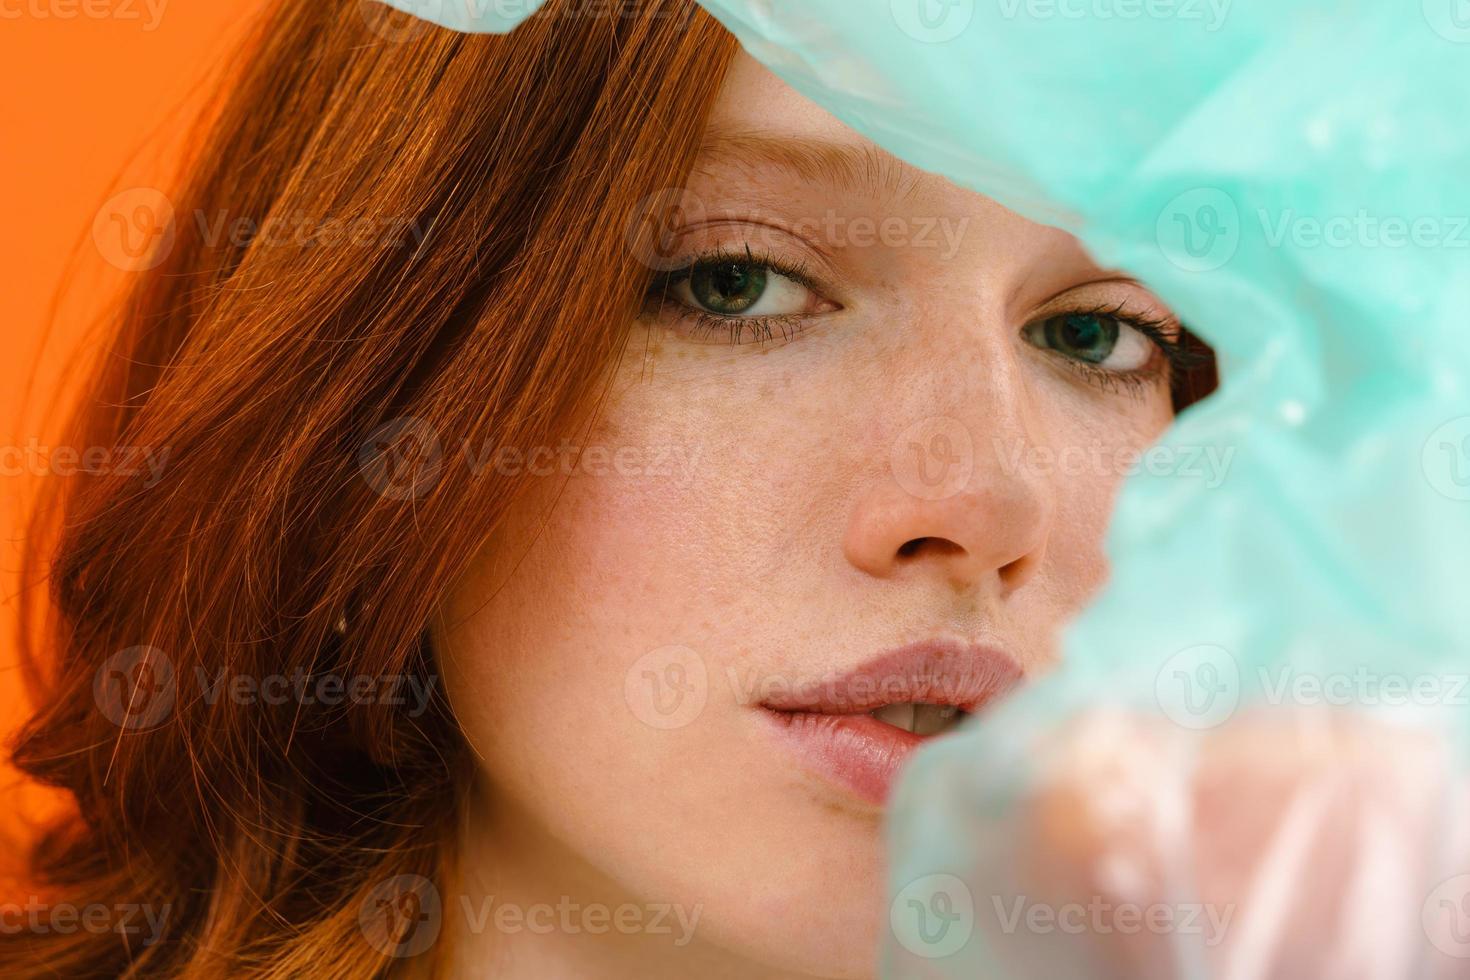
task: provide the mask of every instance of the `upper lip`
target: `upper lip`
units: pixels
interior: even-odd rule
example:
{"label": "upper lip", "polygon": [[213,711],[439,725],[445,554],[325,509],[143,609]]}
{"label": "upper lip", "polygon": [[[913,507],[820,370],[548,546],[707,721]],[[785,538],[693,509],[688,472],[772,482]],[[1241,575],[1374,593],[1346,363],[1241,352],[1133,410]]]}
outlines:
{"label": "upper lip", "polygon": [[849,671],[798,680],[770,692],[760,704],[773,711],[824,714],[853,714],[870,712],[889,704],[911,702],[953,706],[970,713],[1016,686],[1025,675],[1019,663],[1006,652],[993,647],[951,639],[928,639],[885,651]]}

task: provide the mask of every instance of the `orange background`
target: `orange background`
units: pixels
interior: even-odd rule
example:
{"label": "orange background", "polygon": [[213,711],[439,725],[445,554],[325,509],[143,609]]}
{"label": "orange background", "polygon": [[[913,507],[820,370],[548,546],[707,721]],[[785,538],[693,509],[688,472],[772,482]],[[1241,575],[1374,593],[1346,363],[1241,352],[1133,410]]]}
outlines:
{"label": "orange background", "polygon": [[[0,258],[5,274],[3,337],[6,353],[0,360],[0,647],[0,728],[7,740],[27,711],[17,671],[14,638],[19,546],[24,510],[48,468],[41,451],[17,459],[16,448],[56,446],[58,417],[55,404],[93,343],[88,337],[98,314],[130,274],[106,263],[92,236],[92,223],[113,193],[138,186],[168,187],[186,135],[213,73],[226,63],[239,30],[266,4],[253,0],[0,0],[0,91],[6,92],[0,118],[0,192],[6,201]],[[12,768],[0,766],[0,813],[44,813],[48,797],[20,785]],[[25,821],[13,819],[4,823],[5,836],[24,836]],[[0,862],[15,862],[16,847],[7,841]],[[15,874],[15,865],[0,864],[0,872]]]}

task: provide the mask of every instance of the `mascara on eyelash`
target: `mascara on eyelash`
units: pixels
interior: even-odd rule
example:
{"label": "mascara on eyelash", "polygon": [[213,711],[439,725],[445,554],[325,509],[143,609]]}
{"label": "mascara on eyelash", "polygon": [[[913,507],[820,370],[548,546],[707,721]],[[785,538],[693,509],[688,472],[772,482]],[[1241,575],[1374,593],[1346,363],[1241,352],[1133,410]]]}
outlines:
{"label": "mascara on eyelash", "polygon": [[695,270],[729,263],[746,265],[767,269],[789,278],[815,291],[818,287],[805,262],[789,262],[763,252],[754,252],[747,241],[742,251],[723,247],[693,256],[683,266],[657,276],[651,281],[649,293],[666,292],[671,287],[688,279]]}
{"label": "mascara on eyelash", "polygon": [[[1052,314],[1056,316],[1090,316],[1110,319],[1128,326],[1145,335],[1164,354],[1168,375],[1188,371],[1209,357],[1187,341],[1190,332],[1174,318],[1153,318],[1126,312],[1126,303],[1111,306],[1103,305]],[[696,270],[729,263],[762,268],[787,277],[815,291],[820,288],[811,279],[804,264],[790,264],[768,255],[755,253],[747,241],[743,253],[727,248],[696,256],[683,266],[654,278],[646,295],[651,304],[656,298],[659,311],[668,303],[670,289],[690,278]],[[799,315],[759,316],[728,316],[688,307],[679,302],[682,316],[688,317],[697,336],[706,337],[722,329],[728,331],[730,344],[764,342],[772,339],[778,326],[783,339],[788,341],[800,333],[804,326],[804,317]],[[1072,367],[1087,374],[1088,379],[1111,391],[1121,384],[1142,385],[1150,381],[1145,375],[1094,369],[1077,362],[1069,361]],[[756,336],[744,340],[747,330]],[[1180,336],[1171,336],[1170,327]]]}
{"label": "mascara on eyelash", "polygon": [[1209,360],[1211,355],[1198,349],[1198,345],[1191,341],[1194,336],[1185,324],[1172,317],[1149,317],[1127,312],[1127,304],[1119,303],[1110,306],[1106,305],[1052,314],[1058,316],[1089,316],[1109,318],[1132,327],[1145,335],[1163,351],[1173,371],[1186,371],[1199,366]]}
{"label": "mascara on eyelash", "polygon": [[[774,339],[778,330],[783,341],[790,341],[802,331],[807,314],[786,314],[766,316],[727,316],[690,307],[679,301],[670,302],[670,294],[674,287],[690,279],[695,271],[728,263],[761,268],[790,279],[815,292],[822,290],[809,273],[805,263],[792,263],[752,249],[747,241],[742,252],[726,247],[694,256],[684,266],[654,277],[645,295],[647,307],[655,307],[660,313],[669,304],[678,307],[680,315],[689,321],[691,332],[702,339],[722,330],[728,331],[730,344],[761,343]],[[747,338],[747,331],[754,335]]]}

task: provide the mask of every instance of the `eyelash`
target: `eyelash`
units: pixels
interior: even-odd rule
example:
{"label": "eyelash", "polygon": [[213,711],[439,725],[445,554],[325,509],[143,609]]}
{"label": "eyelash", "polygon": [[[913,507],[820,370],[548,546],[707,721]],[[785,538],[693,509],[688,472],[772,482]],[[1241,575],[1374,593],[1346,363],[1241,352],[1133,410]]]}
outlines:
{"label": "eyelash", "polygon": [[1133,395],[1153,384],[1162,375],[1171,378],[1198,365],[1202,356],[1186,341],[1187,329],[1176,320],[1167,317],[1159,318],[1128,312],[1126,303],[1058,310],[1049,313],[1047,317],[1072,316],[1107,318],[1133,328],[1146,337],[1163,355],[1163,368],[1149,367],[1130,372],[1112,371],[1044,349],[1042,353],[1053,354],[1065,367],[1078,373],[1085,380],[1108,392],[1124,391]]}
{"label": "eyelash", "polygon": [[[778,329],[782,340],[789,340],[800,334],[809,319],[818,314],[804,313],[773,316],[740,317],[726,316],[692,308],[681,302],[668,299],[672,290],[690,277],[697,268],[725,263],[738,263],[761,268],[786,277],[815,293],[822,290],[804,263],[794,263],[754,250],[747,243],[742,250],[723,248],[699,255],[683,267],[658,276],[651,285],[647,294],[649,312],[660,312],[672,306],[701,340],[723,329],[729,333],[729,343],[762,343],[772,340]],[[743,340],[746,331],[751,331],[755,336]]]}
{"label": "eyelash", "polygon": [[[686,266],[655,277],[647,293],[647,314],[658,315],[671,306],[676,308],[678,317],[702,340],[724,329],[731,344],[769,342],[779,330],[782,341],[789,341],[800,334],[814,314],[808,313],[750,317],[725,316],[690,307],[679,301],[670,302],[670,292],[701,267],[733,262],[757,267],[782,275],[820,295],[821,288],[804,263],[793,263],[752,249],[748,243],[742,249],[722,248],[696,256]],[[1112,319],[1139,331],[1157,347],[1163,356],[1165,376],[1172,376],[1198,365],[1201,355],[1185,341],[1187,330],[1172,318],[1156,318],[1129,312],[1125,303],[1056,310],[1048,316],[1093,316]],[[1130,372],[1110,371],[1057,353],[1054,358],[1103,391],[1137,393],[1157,380],[1161,371],[1156,367]]]}

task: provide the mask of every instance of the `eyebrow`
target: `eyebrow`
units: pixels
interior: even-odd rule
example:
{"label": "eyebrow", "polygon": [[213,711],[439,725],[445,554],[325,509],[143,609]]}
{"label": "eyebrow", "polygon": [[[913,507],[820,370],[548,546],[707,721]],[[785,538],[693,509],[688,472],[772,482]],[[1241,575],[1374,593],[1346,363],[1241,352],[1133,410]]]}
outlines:
{"label": "eyebrow", "polygon": [[766,131],[728,129],[713,126],[705,135],[701,144],[696,170],[719,165],[750,167],[760,163],[769,163],[787,171],[800,180],[864,192],[879,198],[900,198],[911,192],[928,175],[907,165],[893,155],[871,143],[844,143],[812,137],[779,135]]}

